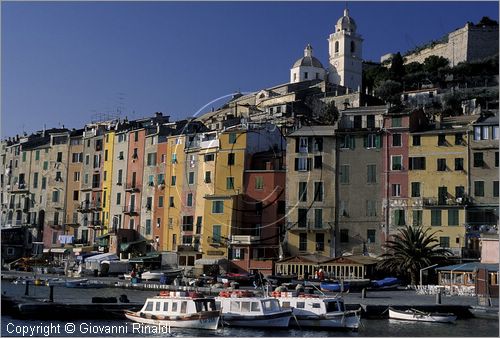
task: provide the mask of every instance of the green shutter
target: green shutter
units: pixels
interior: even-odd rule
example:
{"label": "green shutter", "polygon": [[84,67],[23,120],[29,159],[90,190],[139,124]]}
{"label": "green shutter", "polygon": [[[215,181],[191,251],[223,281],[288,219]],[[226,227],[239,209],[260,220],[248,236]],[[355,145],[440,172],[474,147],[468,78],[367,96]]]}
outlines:
{"label": "green shutter", "polygon": [[375,142],[376,148],[381,148],[382,144],[382,142],[381,135],[376,135]]}
{"label": "green shutter", "polygon": [[363,144],[364,148],[368,148],[368,135],[365,135],[363,139]]}

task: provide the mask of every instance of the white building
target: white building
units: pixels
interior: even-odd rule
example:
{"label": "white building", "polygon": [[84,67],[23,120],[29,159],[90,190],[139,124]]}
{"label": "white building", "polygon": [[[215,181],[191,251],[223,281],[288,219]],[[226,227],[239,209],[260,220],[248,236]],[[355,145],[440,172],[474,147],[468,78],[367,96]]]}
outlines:
{"label": "white building", "polygon": [[349,15],[349,10],[345,8],[343,17],[339,18],[335,27],[335,32],[329,35],[329,82],[333,84],[338,84],[356,91],[360,91],[362,84],[362,45],[363,39],[356,31],[357,27],[355,22]]}
{"label": "white building", "polygon": [[312,48],[309,43],[304,50],[304,56],[296,61],[292,67],[290,71],[290,82],[295,83],[310,80],[324,80],[326,71],[320,61],[312,55]]}

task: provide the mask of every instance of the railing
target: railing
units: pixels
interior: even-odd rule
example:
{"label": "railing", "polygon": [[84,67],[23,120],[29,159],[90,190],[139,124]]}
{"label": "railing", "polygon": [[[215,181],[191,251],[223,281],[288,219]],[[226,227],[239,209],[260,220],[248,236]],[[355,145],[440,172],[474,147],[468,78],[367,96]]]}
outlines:
{"label": "railing", "polygon": [[251,244],[260,241],[260,236],[242,235],[232,235],[231,240],[231,244]]}
{"label": "railing", "polygon": [[471,234],[469,233],[489,234],[498,234],[498,228],[496,224],[466,224],[466,233]]}
{"label": "railing", "polygon": [[128,191],[139,191],[139,188],[137,184],[135,183],[127,183],[126,186],[125,190]]}
{"label": "railing", "polygon": [[123,213],[126,214],[136,214],[137,212],[136,208],[134,207],[136,206],[124,206],[123,209]]}
{"label": "railing", "polygon": [[202,149],[212,148],[215,147],[219,147],[219,139],[214,139],[212,140],[202,141],[199,143],[199,147]]}
{"label": "railing", "polygon": [[80,203],[78,208],[76,209],[81,212],[85,211],[96,210],[100,210],[102,207],[102,203],[100,202],[96,202],[84,201]]}
{"label": "railing", "polygon": [[445,197],[441,198],[437,197],[423,197],[422,200],[422,204],[425,206],[436,206],[457,205],[464,205],[468,203],[468,201],[467,197],[459,197],[455,198]]}

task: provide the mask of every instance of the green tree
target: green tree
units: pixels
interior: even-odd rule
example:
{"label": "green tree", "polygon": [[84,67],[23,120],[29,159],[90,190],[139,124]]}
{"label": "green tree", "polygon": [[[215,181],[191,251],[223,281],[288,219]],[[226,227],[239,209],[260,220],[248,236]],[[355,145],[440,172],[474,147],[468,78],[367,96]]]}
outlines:
{"label": "green tree", "polygon": [[402,86],[399,82],[391,80],[387,80],[380,83],[375,89],[375,95],[379,97],[385,101],[394,104],[400,103],[400,95],[402,92]]}
{"label": "green tree", "polygon": [[448,66],[449,62],[446,58],[439,56],[432,55],[432,56],[427,57],[424,61],[424,70],[433,75],[437,74],[440,68],[444,68]]}
{"label": "green tree", "polygon": [[406,226],[395,235],[392,240],[387,241],[384,246],[388,251],[381,256],[382,260],[378,264],[378,268],[395,274],[400,277],[409,279],[412,285],[416,285],[419,273],[421,269],[430,265],[435,261],[451,255],[449,250],[441,248],[435,236],[439,231],[431,232],[430,228],[424,229],[421,227]]}
{"label": "green tree", "polygon": [[390,73],[390,79],[393,80],[397,81],[401,81],[401,80],[405,74],[404,60],[403,59],[399,51],[398,53],[393,56],[391,61],[391,65],[389,73]]}
{"label": "green tree", "polygon": [[332,125],[337,121],[339,117],[339,113],[338,110],[333,101],[323,106],[319,118],[321,122],[327,125]]}

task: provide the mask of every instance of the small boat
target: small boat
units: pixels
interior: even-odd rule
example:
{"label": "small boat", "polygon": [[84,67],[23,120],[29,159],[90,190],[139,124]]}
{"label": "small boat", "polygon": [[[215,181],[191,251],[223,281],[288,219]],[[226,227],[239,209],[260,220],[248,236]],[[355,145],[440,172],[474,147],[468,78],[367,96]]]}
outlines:
{"label": "small boat", "polygon": [[343,298],[339,297],[333,297],[304,294],[298,294],[295,292],[279,292],[275,291],[271,294],[279,301],[282,308],[285,309],[289,308],[293,309],[293,316],[295,320],[290,320],[290,325],[295,325],[301,327],[340,328],[338,329],[350,329],[357,330],[360,324],[360,310],[346,310]]}
{"label": "small boat", "polygon": [[168,327],[187,328],[216,330],[220,319],[220,311],[216,310],[214,298],[206,298],[199,294],[193,292],[187,295],[185,292],[176,292],[162,291],[159,296],[147,298],[141,310],[136,312],[127,310],[125,312],[126,318],[135,322],[151,325],[164,325]]}
{"label": "small boat", "polygon": [[284,328],[288,327],[292,313],[292,309],[282,309],[277,299],[270,297],[252,297],[253,293],[246,291],[221,291],[219,297],[216,297],[216,306],[221,309],[222,320],[224,324],[230,326],[253,327],[265,327]]}
{"label": "small boat", "polygon": [[349,286],[350,286],[349,282],[345,282],[344,281],[343,286],[341,282],[321,282],[320,284],[320,288],[322,291],[337,292],[344,292],[349,290]]}
{"label": "small boat", "polygon": [[227,274],[220,276],[217,277],[217,281],[221,283],[227,283],[236,282],[240,285],[245,286],[249,286],[253,285],[254,277],[253,275],[246,273],[227,273]]}
{"label": "small boat", "polygon": [[81,279],[79,280],[66,281],[64,285],[68,288],[102,288],[106,287],[106,284],[96,281],[89,281],[86,279]]}
{"label": "small boat", "polygon": [[401,285],[401,281],[397,278],[393,277],[386,277],[386,278],[379,280],[374,280],[370,282],[370,285],[371,289],[382,290],[396,289],[397,287]]}
{"label": "small boat", "polygon": [[[143,280],[160,280],[162,276],[170,277],[174,277],[181,275],[184,269],[182,268],[178,268],[180,269],[162,270],[156,270],[146,271],[142,273],[140,278]],[[123,275],[125,279],[131,279],[132,277],[130,273],[127,273]]]}
{"label": "small boat", "polygon": [[493,319],[497,319],[498,321],[499,315],[499,308],[497,307],[484,306],[476,305],[477,306],[472,306],[469,310],[473,315],[473,316],[478,318]]}
{"label": "small boat", "polygon": [[452,313],[437,313],[425,312],[414,309],[400,310],[396,310],[389,306],[389,318],[394,319],[414,321],[431,322],[448,323],[456,321],[457,316]]}

